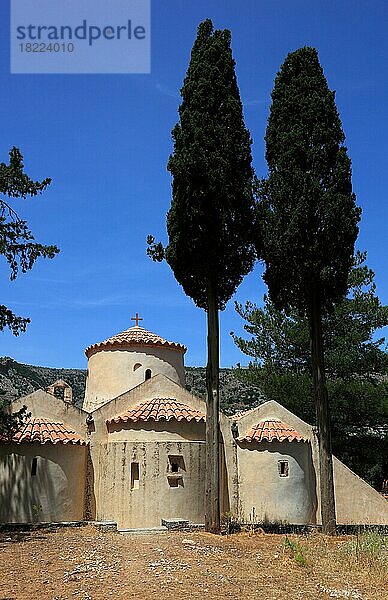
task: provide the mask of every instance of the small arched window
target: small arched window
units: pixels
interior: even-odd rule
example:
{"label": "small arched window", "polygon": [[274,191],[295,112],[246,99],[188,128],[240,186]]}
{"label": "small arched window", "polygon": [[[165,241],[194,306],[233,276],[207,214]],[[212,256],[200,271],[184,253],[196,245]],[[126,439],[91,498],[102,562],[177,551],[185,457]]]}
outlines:
{"label": "small arched window", "polygon": [[151,378],[152,374],[151,369],[146,369],[145,372],[145,381]]}
{"label": "small arched window", "polygon": [[135,371],[142,366],[141,365],[140,363],[136,363],[133,368],[133,371]]}

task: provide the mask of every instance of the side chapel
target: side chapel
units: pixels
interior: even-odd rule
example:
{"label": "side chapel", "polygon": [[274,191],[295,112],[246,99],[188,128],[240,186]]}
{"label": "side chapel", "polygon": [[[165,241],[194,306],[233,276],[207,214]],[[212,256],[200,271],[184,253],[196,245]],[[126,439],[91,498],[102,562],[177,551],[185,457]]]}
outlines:
{"label": "side chapel", "polygon": [[[11,440],[0,440],[0,522],[108,520],[117,522],[119,529],[159,527],[162,519],[181,518],[195,524],[204,523],[204,489],[206,404],[186,390],[184,367],[185,346],[165,339],[141,327],[136,314],[136,325],[104,341],[90,345],[85,351],[88,363],[85,398],[81,409],[72,404],[72,391],[65,381],[59,380],[45,390],[39,390],[13,403],[11,410],[16,411],[25,404],[32,415]],[[294,524],[317,524],[320,518],[319,492],[318,444],[314,428],[273,400],[231,418],[220,413],[221,497],[221,513],[229,512],[244,522],[283,521]],[[338,524],[388,524],[388,503],[381,495],[338,460],[334,459],[335,492]]]}

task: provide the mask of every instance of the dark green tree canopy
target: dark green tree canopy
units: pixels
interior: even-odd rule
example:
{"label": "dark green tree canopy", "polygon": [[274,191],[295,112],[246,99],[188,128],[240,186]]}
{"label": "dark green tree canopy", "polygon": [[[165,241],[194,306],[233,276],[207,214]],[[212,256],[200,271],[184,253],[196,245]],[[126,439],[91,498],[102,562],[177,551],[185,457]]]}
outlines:
{"label": "dark green tree canopy", "polygon": [[[10,279],[14,280],[20,271],[24,273],[32,268],[38,257],[52,258],[60,251],[55,245],[43,245],[36,242],[26,222],[19,217],[10,204],[2,196],[12,200],[12,198],[25,198],[35,196],[43,191],[52,182],[48,177],[41,182],[32,180],[24,171],[23,158],[19,150],[14,147],[9,154],[9,164],[0,163],[0,254],[4,256],[10,268]],[[4,305],[0,305],[0,331],[7,327],[16,335],[25,330],[30,319],[17,316]]]}
{"label": "dark green tree canopy", "polygon": [[251,270],[254,260],[254,250],[252,242],[253,200],[252,189],[251,142],[250,135],[244,124],[241,102],[235,74],[235,64],[230,47],[231,37],[229,31],[213,30],[212,22],[208,20],[199,25],[197,38],[192,50],[190,62],[181,92],[182,103],[179,109],[180,121],[173,130],[174,150],[168,162],[168,168],[173,177],[173,198],[167,221],[169,241],[165,254],[166,259],[186,294],[192,297],[197,306],[207,309],[207,297],[209,282],[214,287],[219,309],[223,308],[245,275]]}
{"label": "dark green tree canopy", "polygon": [[244,124],[241,103],[230,44],[231,40],[230,32],[214,30],[210,19],[199,25],[197,37],[192,50],[190,62],[181,92],[182,102],[179,111],[180,120],[173,130],[174,150],[169,159],[168,168],[173,177],[171,206],[167,216],[168,245],[166,249],[150,235],[147,240],[149,247],[147,252],[155,261],[166,259],[186,294],[192,298],[197,306],[207,311],[207,345],[208,355],[206,373],[207,403],[205,490],[205,527],[207,531],[220,532],[219,418],[219,309],[223,309],[245,275],[251,270],[255,258],[253,240],[254,203],[252,185],[251,138]]}
{"label": "dark green tree canopy", "polygon": [[318,294],[323,308],[330,308],[345,295],[348,276],[357,235],[360,209],[356,207],[351,182],[351,165],[344,144],[344,135],[335,103],[335,93],[329,89],[315,49],[304,47],[288,55],[275,80],[266,136],[266,155],[269,171],[268,179],[262,182],[259,191],[258,222],[265,222],[259,229],[259,242],[264,237],[266,268],[264,279],[269,287],[269,294],[276,307],[286,309],[297,306],[303,310],[308,305],[312,289]]}
{"label": "dark green tree canopy", "polygon": [[[365,263],[367,253],[356,253],[348,280],[348,292],[346,298],[336,306],[335,310],[326,315],[323,320],[327,381],[331,410],[331,419],[333,427],[333,446],[336,455],[360,475],[379,489],[388,467],[386,456],[388,440],[380,433],[386,424],[388,416],[388,356],[384,337],[375,336],[377,331],[388,325],[388,306],[382,305],[377,295],[373,272]],[[308,319],[295,311],[287,313],[276,309],[270,298],[266,297],[262,308],[250,302],[236,305],[237,312],[245,321],[244,328],[249,337],[232,336],[239,349],[253,359],[247,369],[239,369],[235,372],[242,381],[257,386],[267,399],[276,400],[310,423],[315,423],[315,416],[311,372],[311,361]]]}
{"label": "dark green tree canopy", "polygon": [[[376,293],[376,285],[374,281],[374,273],[366,264],[366,252],[357,252],[353,259],[353,265],[348,277],[347,295],[334,310],[323,317],[323,331],[326,351],[325,356],[326,373],[330,379],[352,380],[356,376],[374,379],[388,373],[388,355],[385,348],[385,337],[376,337],[375,333],[388,325],[388,306],[382,305]],[[243,329],[252,336],[248,340],[232,334],[236,345],[246,354],[254,358],[257,364],[269,366],[279,371],[286,370],[298,373],[311,371],[311,358],[309,346],[309,328],[307,318],[301,318],[296,310],[287,314],[276,308],[269,298],[265,295],[263,309],[251,302],[236,305],[237,312],[246,322]]]}

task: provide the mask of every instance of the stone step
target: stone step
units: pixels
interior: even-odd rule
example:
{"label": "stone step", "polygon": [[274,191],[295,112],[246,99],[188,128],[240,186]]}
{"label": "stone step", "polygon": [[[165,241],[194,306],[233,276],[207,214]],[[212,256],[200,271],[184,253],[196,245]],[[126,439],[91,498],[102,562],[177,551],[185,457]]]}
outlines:
{"label": "stone step", "polygon": [[154,534],[165,533],[168,531],[167,527],[163,526],[158,526],[160,527],[140,528],[128,528],[118,529],[118,533],[122,534],[123,535],[141,535]]}

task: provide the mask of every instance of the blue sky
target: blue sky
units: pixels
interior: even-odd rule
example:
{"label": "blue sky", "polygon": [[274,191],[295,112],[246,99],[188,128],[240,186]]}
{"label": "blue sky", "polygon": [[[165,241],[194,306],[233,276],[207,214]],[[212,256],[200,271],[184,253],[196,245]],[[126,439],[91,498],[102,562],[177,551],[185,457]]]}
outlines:
{"label": "blue sky", "polygon": [[[166,242],[165,216],[170,204],[171,178],[165,167],[172,148],[170,131],[177,120],[179,94],[199,22],[210,17],[217,28],[231,28],[233,50],[246,123],[254,141],[252,150],[257,176],[265,176],[264,136],[274,78],[287,53],[307,44],[316,47],[330,87],[334,88],[353,168],[353,187],[363,211],[357,248],[368,251],[368,263],[376,272],[377,291],[382,301],[388,304],[388,286],[385,275],[387,260],[387,224],[388,154],[388,6],[386,1],[342,0],[320,2],[279,0],[275,2],[256,0],[200,0],[192,3],[175,0],[152,2],[152,71],[150,75],[9,75],[9,1],[0,0],[0,161],[5,161],[13,144],[23,151],[27,173],[35,179],[51,176],[53,183],[43,196],[16,204],[21,216],[27,220],[38,242],[58,244],[62,253],[52,261],[38,261],[32,271],[10,283],[4,262],[0,282],[1,303],[32,320],[27,333],[16,338],[6,331],[0,335],[0,353],[26,363],[60,367],[86,367],[84,348],[132,325],[130,319],[138,310],[146,328],[187,345],[186,365],[204,365],[206,361],[206,315],[186,297],[166,264],[154,264],[145,256],[146,237],[149,233]],[[242,332],[242,323],[231,302],[221,316],[221,365],[228,366],[249,361],[235,347],[228,332]],[[261,302],[265,287],[261,279],[262,268],[258,265],[237,290],[235,299]]]}

